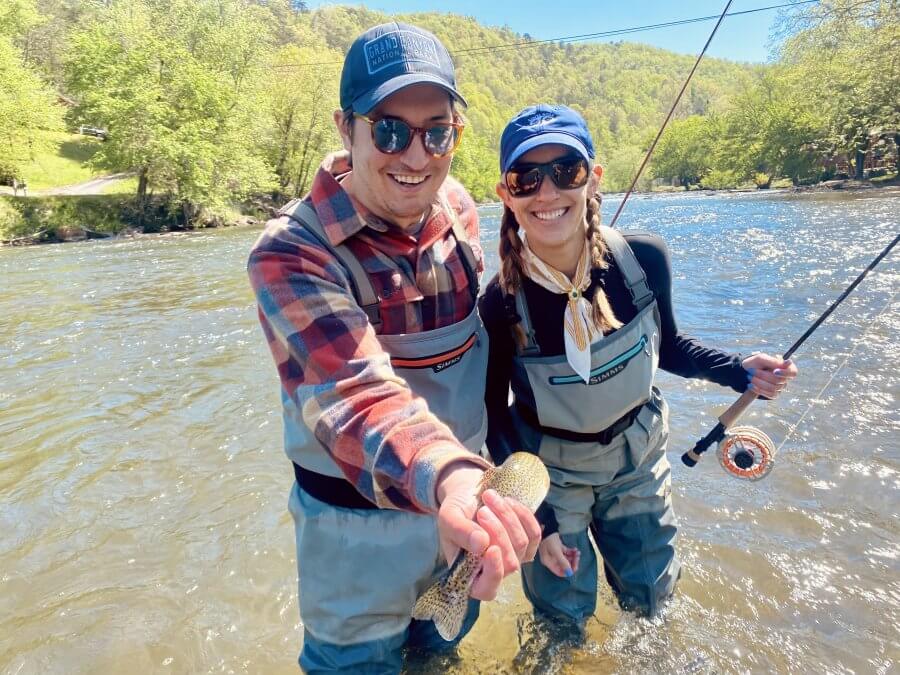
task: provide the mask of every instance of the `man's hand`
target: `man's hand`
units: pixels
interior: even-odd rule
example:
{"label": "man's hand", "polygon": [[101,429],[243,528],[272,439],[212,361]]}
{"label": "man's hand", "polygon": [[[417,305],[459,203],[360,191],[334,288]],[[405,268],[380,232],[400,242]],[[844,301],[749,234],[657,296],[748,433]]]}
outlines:
{"label": "man's hand", "polygon": [[482,568],[470,591],[471,597],[482,600],[493,600],[503,578],[519,569],[520,563],[534,559],[541,536],[540,526],[532,513],[516,500],[503,498],[491,489],[482,494],[483,505],[478,509],[477,493],[484,470],[464,461],[448,468],[437,486],[437,497],[439,502],[438,525],[442,552],[450,565],[461,549],[483,555]]}
{"label": "man's hand", "polygon": [[559,533],[553,533],[547,537],[540,543],[539,552],[541,563],[559,577],[571,577],[578,568],[580,557],[580,551],[576,548],[566,546],[562,541]]}
{"label": "man's hand", "polygon": [[791,379],[795,378],[798,373],[798,367],[790,360],[785,361],[780,358],[763,353],[756,353],[744,359],[742,365],[748,374],[748,388],[767,399],[774,399],[781,393]]}

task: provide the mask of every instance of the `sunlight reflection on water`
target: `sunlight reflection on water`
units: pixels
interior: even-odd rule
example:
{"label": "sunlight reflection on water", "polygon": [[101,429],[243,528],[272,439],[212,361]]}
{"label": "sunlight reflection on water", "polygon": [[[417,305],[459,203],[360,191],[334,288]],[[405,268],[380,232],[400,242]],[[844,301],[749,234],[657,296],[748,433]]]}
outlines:
{"label": "sunlight reflection on water", "polygon": [[[9,673],[180,672],[293,672],[302,630],[297,616],[293,537],[285,502],[292,475],[282,451],[277,382],[244,273],[245,259],[258,231],[231,230],[0,251],[0,494],[0,662]],[[516,579],[509,579],[462,648],[460,659],[434,666],[449,672],[732,672],[888,672],[896,668],[900,599],[897,497],[900,481],[898,377],[893,366],[900,344],[900,302],[887,307],[900,279],[897,253],[880,266],[798,353],[802,376],[778,405],[758,403],[745,417],[780,444],[804,412],[809,413],[781,450],[772,476],[756,485],[729,480],[710,458],[691,471],[677,459],[735,397],[713,386],[664,374],[658,380],[672,407],[671,454],[685,568],[677,596],[662,620],[651,622],[622,615],[605,587],[584,644],[550,641],[531,619]],[[672,252],[676,311],[682,329],[722,348],[740,351],[785,349],[889,240],[897,229],[899,197],[884,190],[858,195],[682,195],[634,199],[618,225],[662,234]],[[488,275],[496,271],[497,207],[482,208]],[[846,359],[846,364],[808,411],[811,401]],[[608,196],[603,210],[611,214],[618,198]]]}

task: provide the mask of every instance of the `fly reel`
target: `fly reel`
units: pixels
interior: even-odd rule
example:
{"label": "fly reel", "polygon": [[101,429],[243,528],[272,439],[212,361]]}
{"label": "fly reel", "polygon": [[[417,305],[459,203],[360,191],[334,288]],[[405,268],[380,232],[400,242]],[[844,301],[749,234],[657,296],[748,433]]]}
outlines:
{"label": "fly reel", "polygon": [[717,453],[720,465],[728,474],[743,480],[756,481],[768,476],[774,465],[775,445],[771,439],[763,432],[751,426],[739,426],[728,429],[722,440],[718,444]]}

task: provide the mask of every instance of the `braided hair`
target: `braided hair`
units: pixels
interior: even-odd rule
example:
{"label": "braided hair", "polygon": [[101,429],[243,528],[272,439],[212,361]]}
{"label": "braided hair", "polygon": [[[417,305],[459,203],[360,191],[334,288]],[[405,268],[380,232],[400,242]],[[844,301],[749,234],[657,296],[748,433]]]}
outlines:
{"label": "braided hair", "polygon": [[[505,295],[514,295],[521,286],[524,267],[522,256],[523,243],[519,235],[519,224],[510,208],[505,206],[501,219],[499,251],[500,263],[499,280],[501,289]],[[591,269],[604,270],[610,265],[606,256],[608,250],[600,231],[601,220],[600,215],[601,197],[597,194],[587,199],[585,219],[587,226],[585,230],[586,244],[590,247]],[[623,326],[622,322],[616,318],[605,292],[602,287],[596,286],[592,302],[592,317],[596,328],[605,334]],[[524,346],[527,340],[521,323],[515,323],[512,328],[515,338],[520,346]]]}
{"label": "braided hair", "polygon": [[[601,198],[598,193],[587,200],[586,218],[588,227],[586,234],[590,248],[592,269],[603,270],[608,269],[607,247],[601,233],[601,218],[600,214]],[[605,334],[621,327],[623,323],[615,316],[604,289],[600,286],[596,286],[592,302],[593,317],[596,327]]]}

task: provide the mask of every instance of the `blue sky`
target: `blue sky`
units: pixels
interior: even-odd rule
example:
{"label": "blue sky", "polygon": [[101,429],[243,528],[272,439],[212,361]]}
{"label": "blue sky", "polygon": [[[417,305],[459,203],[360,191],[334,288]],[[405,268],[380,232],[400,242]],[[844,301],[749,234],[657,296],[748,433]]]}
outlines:
{"label": "blue sky", "polygon": [[[341,2],[312,0],[308,3],[311,8],[336,4],[362,5],[389,13],[424,11],[450,12],[474,17],[483,24],[494,26],[508,26],[518,33],[527,33],[537,39],[546,39],[719,14],[725,6],[725,0],[693,0],[676,4],[670,0],[615,0],[531,2],[524,0],[458,0],[439,2],[435,0],[367,0],[363,2]],[[770,55],[769,38],[770,30],[779,10],[768,11],[726,18],[708,51],[710,55],[737,61],[766,62]],[[681,53],[696,54],[701,49],[714,25],[711,21],[639,32],[612,39],[645,43]],[[734,0],[730,11],[735,12],[784,3],[788,0]]]}

